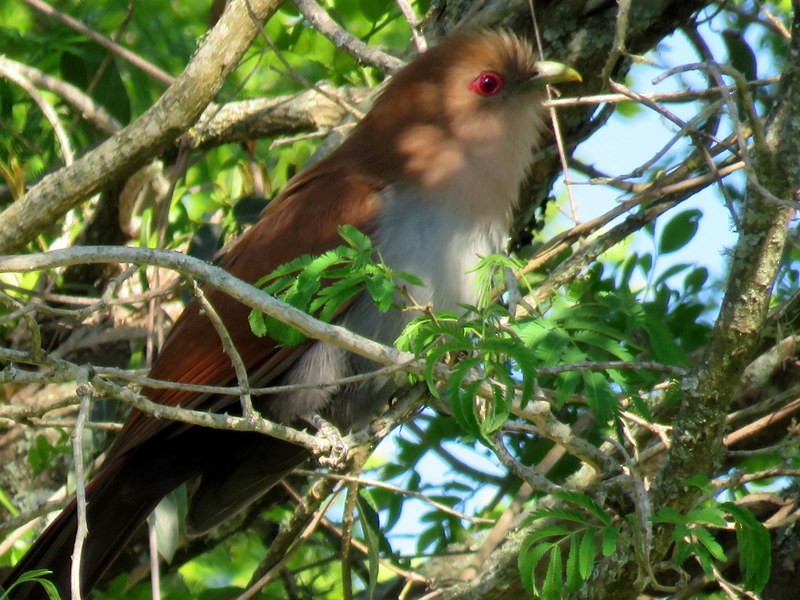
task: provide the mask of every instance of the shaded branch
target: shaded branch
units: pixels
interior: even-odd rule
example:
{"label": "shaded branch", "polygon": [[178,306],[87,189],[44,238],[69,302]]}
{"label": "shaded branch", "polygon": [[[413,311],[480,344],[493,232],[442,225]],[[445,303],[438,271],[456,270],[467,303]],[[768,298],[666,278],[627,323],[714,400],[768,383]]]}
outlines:
{"label": "shaded branch", "polygon": [[58,219],[71,208],[110,182],[119,180],[136,170],[171,144],[193,124],[221,87],[225,79],[234,69],[267,18],[278,8],[281,0],[233,0],[215,27],[204,40],[182,74],[150,109],[130,125],[72,164],[46,177],[0,214],[0,252],[7,252],[28,242],[42,229]]}

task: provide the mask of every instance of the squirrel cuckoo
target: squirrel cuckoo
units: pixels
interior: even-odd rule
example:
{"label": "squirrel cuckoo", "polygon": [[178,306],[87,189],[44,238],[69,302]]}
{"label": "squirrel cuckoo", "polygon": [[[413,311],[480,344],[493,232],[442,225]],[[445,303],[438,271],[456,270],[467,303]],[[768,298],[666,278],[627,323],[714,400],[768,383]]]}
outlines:
{"label": "squirrel cuckoo", "polygon": [[[265,212],[260,221],[238,239],[221,259],[223,268],[251,283],[301,254],[319,254],[341,244],[336,228],[347,223],[370,235],[389,267],[415,274],[425,284],[409,290],[417,302],[451,310],[476,299],[470,270],[480,256],[501,250],[533,148],[539,144],[544,125],[544,85],[580,79],[576,71],[554,62],[537,62],[529,44],[509,33],[481,32],[455,35],[418,57],[394,77],[346,141],[330,155],[294,178]],[[187,521],[194,532],[205,532],[265,493],[309,456],[305,448],[255,433],[221,431],[155,419],[134,410],[87,489],[88,537],[84,545],[81,578],[83,592],[89,591],[163,496],[186,481],[196,481]],[[311,340],[297,347],[281,347],[268,338],[257,338],[248,327],[248,308],[216,290],[206,293],[227,328],[247,368],[251,385],[322,383],[374,369],[375,365],[333,345]],[[234,372],[214,329],[195,301],[190,303],[174,325],[151,371],[152,378],[223,386],[237,384]],[[266,418],[299,426],[318,415],[345,431],[375,415],[390,398],[374,381],[321,389],[308,389],[262,398],[257,407]],[[48,527],[6,579],[6,585],[27,570],[46,567],[63,596],[68,598],[70,564],[76,530],[76,505],[74,501]],[[409,318],[399,311],[379,312],[369,298],[361,296],[342,310],[337,322],[357,333],[391,345]],[[237,411],[238,396],[216,396],[161,389],[143,390],[155,402],[211,411]],[[39,585],[27,584],[11,592],[14,599],[47,597]]]}

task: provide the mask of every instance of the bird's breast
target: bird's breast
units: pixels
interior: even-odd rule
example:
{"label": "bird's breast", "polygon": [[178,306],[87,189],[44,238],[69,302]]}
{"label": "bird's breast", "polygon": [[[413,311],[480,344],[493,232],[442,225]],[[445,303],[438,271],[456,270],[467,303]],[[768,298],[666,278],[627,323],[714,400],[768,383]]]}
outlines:
{"label": "bird's breast", "polygon": [[508,202],[501,210],[490,211],[474,210],[477,201],[459,196],[462,190],[450,195],[424,194],[412,189],[389,188],[384,194],[375,241],[386,264],[396,271],[408,272],[422,280],[423,286],[410,286],[408,290],[415,302],[420,305],[431,304],[435,310],[458,310],[459,304],[473,304],[478,296],[474,273],[469,272],[483,256],[502,250],[509,223],[512,203]]}
{"label": "bird's breast", "polygon": [[[419,305],[431,304],[434,310],[460,311],[460,304],[474,304],[478,295],[474,274],[469,272],[482,256],[501,250],[508,226],[506,213],[498,214],[493,218],[475,214],[468,210],[452,211],[454,198],[431,198],[408,189],[389,189],[382,191],[380,215],[373,239],[384,262],[394,270],[411,273],[421,280],[422,285],[408,285],[406,292]],[[265,411],[268,416],[282,422],[291,422],[310,414],[321,414],[343,429],[362,424],[388,402],[392,387],[383,377],[356,384],[302,390],[268,403]],[[352,375],[373,371],[380,366],[330,344],[319,342],[313,344],[291,368],[280,383],[324,384]],[[369,297],[362,295],[341,315],[340,324],[358,334],[391,346],[415,313],[408,311],[379,311]],[[408,302],[398,293],[398,303]]]}

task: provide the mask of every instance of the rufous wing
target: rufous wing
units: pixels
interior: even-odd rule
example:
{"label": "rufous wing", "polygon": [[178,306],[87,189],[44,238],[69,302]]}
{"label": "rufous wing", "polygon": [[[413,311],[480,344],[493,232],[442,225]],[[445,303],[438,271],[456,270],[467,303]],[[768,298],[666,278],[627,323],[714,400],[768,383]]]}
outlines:
{"label": "rufous wing", "polygon": [[[380,201],[381,183],[330,163],[336,161],[323,161],[294,179],[285,192],[270,204],[258,222],[230,247],[218,263],[232,274],[252,284],[285,263],[305,254],[318,255],[343,243],[337,229],[342,225],[349,224],[368,234],[373,234]],[[175,323],[164,344],[150,373],[151,378],[167,381],[222,386],[235,383],[235,374],[230,359],[223,351],[220,339],[210,321],[201,311],[198,302],[192,301]],[[259,385],[264,385],[282,373],[304,349],[304,345],[293,347],[280,346],[268,337],[260,338],[252,333],[248,320],[249,308],[217,290],[211,289],[205,292],[226,327],[248,371],[260,372]],[[171,422],[149,417],[139,411],[133,411],[109,453],[109,458],[118,457],[167,427]],[[145,388],[144,393],[156,403],[194,409],[207,409],[215,403],[208,395],[169,389]],[[224,409],[217,404],[215,410]]]}

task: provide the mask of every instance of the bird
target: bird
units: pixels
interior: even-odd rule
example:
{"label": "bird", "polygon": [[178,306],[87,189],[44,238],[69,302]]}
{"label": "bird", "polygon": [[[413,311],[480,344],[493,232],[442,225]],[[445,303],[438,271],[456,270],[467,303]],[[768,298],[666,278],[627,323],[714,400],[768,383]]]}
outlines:
{"label": "bird", "polygon": [[[451,35],[413,59],[392,78],[344,142],[328,156],[296,175],[264,211],[259,221],[232,243],[219,260],[219,265],[244,281],[255,282],[298,256],[320,254],[340,245],[339,226],[350,225],[371,237],[383,261],[395,271],[413,273],[420,281],[406,285],[415,302],[439,310],[458,310],[478,297],[472,269],[481,257],[502,250],[535,147],[541,147],[547,130],[546,85],[580,81],[577,71],[558,62],[538,60],[528,40],[507,31],[481,30]],[[134,409],[86,489],[88,530],[80,572],[83,594],[91,590],[165,494],[188,482],[194,482],[186,526],[195,533],[207,532],[257,499],[310,457],[305,448],[258,433],[221,431],[150,417]],[[246,367],[250,386],[322,384],[376,369],[376,364],[331,344],[311,339],[293,347],[254,334],[248,323],[249,308],[214,288],[205,293],[226,327]],[[175,322],[151,368],[152,379],[219,386],[237,386],[235,371],[200,304],[194,299]],[[283,424],[305,426],[315,415],[345,432],[364,424],[390,403],[391,389],[369,380],[318,389],[304,389],[263,397],[256,406],[264,417]],[[45,568],[63,597],[69,597],[71,556],[77,527],[77,505],[73,500],[44,531],[3,582],[5,589],[26,570]],[[335,322],[358,334],[391,345],[411,318],[407,311],[382,311],[363,293],[342,306]],[[239,396],[203,394],[181,390],[145,388],[141,392],[156,403],[200,410],[234,413],[239,405]],[[27,583],[13,589],[12,600],[47,598],[40,585]]]}

